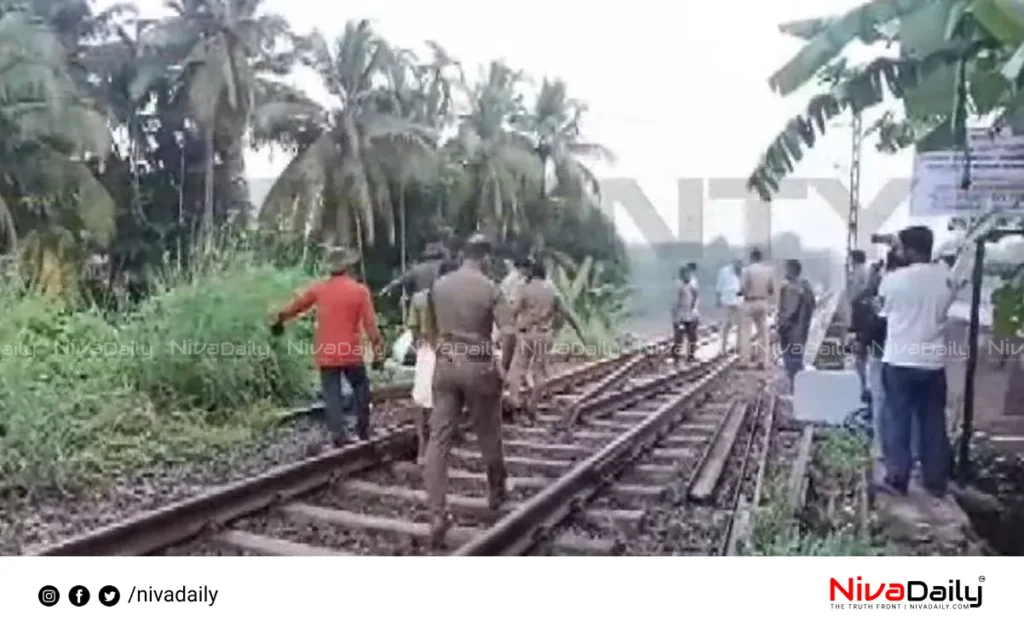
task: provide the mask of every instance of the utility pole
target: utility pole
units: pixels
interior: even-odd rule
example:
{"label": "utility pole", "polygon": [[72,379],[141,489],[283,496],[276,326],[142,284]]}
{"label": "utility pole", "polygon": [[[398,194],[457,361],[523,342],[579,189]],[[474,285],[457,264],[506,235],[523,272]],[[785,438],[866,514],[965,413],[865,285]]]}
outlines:
{"label": "utility pole", "polygon": [[847,248],[847,257],[849,258],[850,252],[857,248],[860,182],[862,141],[862,117],[859,111],[853,112],[852,130],[851,157],[849,179],[849,202]]}

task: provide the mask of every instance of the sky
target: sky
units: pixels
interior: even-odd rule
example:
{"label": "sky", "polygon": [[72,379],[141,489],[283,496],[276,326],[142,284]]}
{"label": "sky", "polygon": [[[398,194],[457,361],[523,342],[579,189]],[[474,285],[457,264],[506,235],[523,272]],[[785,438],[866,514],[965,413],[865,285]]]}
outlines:
{"label": "sky", "polygon": [[[778,33],[777,24],[788,20],[839,13],[860,3],[856,0],[728,0],[687,4],[637,0],[621,5],[525,0],[490,7],[465,0],[414,2],[407,0],[351,0],[338,4],[314,0],[265,0],[265,9],[283,14],[299,32],[317,28],[330,37],[341,32],[346,20],[368,18],[391,43],[416,49],[427,39],[438,41],[472,73],[496,58],[521,68],[538,80],[544,76],[564,78],[572,94],[590,105],[583,132],[587,139],[608,146],[617,156],[616,163],[596,169],[601,177],[634,178],[670,227],[676,227],[678,178],[746,177],[769,142],[814,93],[812,89],[784,99],[770,91],[766,78],[800,48],[801,41]],[[776,203],[772,210],[772,232],[795,231],[808,246],[844,249],[846,240],[845,218],[830,210],[821,198],[812,193],[806,200]],[[847,179],[850,157],[849,129],[831,131],[804,159],[797,176]],[[910,176],[913,158],[909,152],[896,156],[881,155],[866,141],[862,157],[861,200],[866,205],[889,178]],[[736,245],[745,241],[741,201],[704,201],[704,233],[708,241],[720,233]],[[287,156],[251,152],[247,160],[250,179],[274,178],[287,162]],[[616,224],[626,242],[645,241],[625,212],[616,212]],[[324,94],[312,76],[304,74],[294,81],[315,96]],[[894,230],[908,223],[905,205],[891,217],[884,230]],[[160,0],[143,0],[138,4],[146,14],[159,10]],[[862,46],[851,53],[859,58],[867,54]]]}

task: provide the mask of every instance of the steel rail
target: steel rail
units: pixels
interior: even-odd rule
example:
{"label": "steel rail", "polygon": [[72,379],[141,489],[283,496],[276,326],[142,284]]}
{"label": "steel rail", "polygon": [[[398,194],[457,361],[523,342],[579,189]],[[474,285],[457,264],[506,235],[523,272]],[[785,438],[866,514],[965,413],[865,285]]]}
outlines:
{"label": "steel rail", "polygon": [[[743,497],[743,487],[752,465],[750,457],[755,443],[759,428],[764,427],[766,432],[763,439],[764,447],[761,455],[766,456],[770,448],[771,422],[774,416],[775,404],[775,394],[769,391],[762,394],[756,404],[756,408],[752,415],[751,428],[743,453],[743,460],[736,489],[729,501],[728,509],[731,513],[718,551],[725,555],[735,550],[735,543],[744,536],[741,532],[745,530],[745,516],[741,518],[740,504]],[[760,458],[754,472],[755,476],[760,475]],[[755,479],[755,491],[759,488],[760,482]],[[736,525],[739,519],[740,525]]]}
{"label": "steel rail", "polygon": [[727,356],[724,361],[719,357],[701,365],[707,371],[698,381],[632,428],[551,484],[476,538],[454,552],[454,556],[480,556],[521,555],[533,548],[548,531],[580,507],[661,436],[681,414],[700,397],[708,394],[710,389],[736,362],[736,356]]}
{"label": "steel rail", "polygon": [[711,363],[721,360],[722,356],[717,356],[707,362],[696,365],[686,366],[620,393],[616,392],[606,394],[581,403],[573,419],[577,424],[586,416],[599,416],[619,409],[625,404],[626,406],[649,397],[665,389],[665,387],[682,379],[688,379],[696,376]]}
{"label": "steel rail", "polygon": [[[620,382],[642,364],[650,360],[652,356],[659,356],[671,348],[672,340],[667,338],[658,341],[635,353],[634,357],[596,383],[567,409],[562,420],[563,427],[569,427],[576,423],[585,412],[591,402]],[[698,336],[702,338],[715,331],[713,327],[702,327]],[[711,344],[706,342],[701,344]]]}
{"label": "steel rail", "polygon": [[[416,431],[411,428],[403,428],[385,435],[272,469],[262,474],[218,487],[195,496],[148,511],[48,546],[37,548],[26,553],[31,556],[124,556],[145,555],[202,535],[203,531],[214,530],[233,520],[284,500],[298,496],[341,478],[394,461],[409,458],[415,455],[417,443]],[[624,357],[613,357],[571,369],[547,381],[550,389],[560,390],[614,368]]]}

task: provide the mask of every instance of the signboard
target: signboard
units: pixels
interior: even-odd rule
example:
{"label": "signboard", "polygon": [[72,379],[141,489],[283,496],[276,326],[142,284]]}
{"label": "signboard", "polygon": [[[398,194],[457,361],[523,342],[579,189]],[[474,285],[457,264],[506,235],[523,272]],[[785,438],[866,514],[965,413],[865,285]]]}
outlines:
{"label": "signboard", "polygon": [[970,130],[968,140],[970,156],[970,188],[966,191],[961,189],[964,170],[964,154],[960,151],[919,152],[915,157],[911,191],[910,213],[912,217],[933,218],[951,215],[962,216],[978,215],[987,210],[989,199],[995,209],[1024,211],[1024,136],[1013,135],[1008,127],[1000,131],[985,129]]}

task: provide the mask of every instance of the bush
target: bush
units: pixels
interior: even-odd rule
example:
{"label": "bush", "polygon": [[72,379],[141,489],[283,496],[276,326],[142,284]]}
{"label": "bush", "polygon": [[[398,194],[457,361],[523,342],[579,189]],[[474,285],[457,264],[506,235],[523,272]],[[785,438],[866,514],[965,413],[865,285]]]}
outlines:
{"label": "bush", "polygon": [[253,438],[276,422],[271,410],[311,398],[313,369],[309,351],[312,324],[308,318],[293,325],[281,339],[272,339],[267,329],[268,315],[310,280],[301,272],[238,263],[189,281],[171,280],[130,314],[105,315],[95,309],[73,309],[39,296],[23,294],[14,283],[0,285],[0,355],[0,493],[30,494],[37,491],[74,488],[130,470],[193,459]]}

